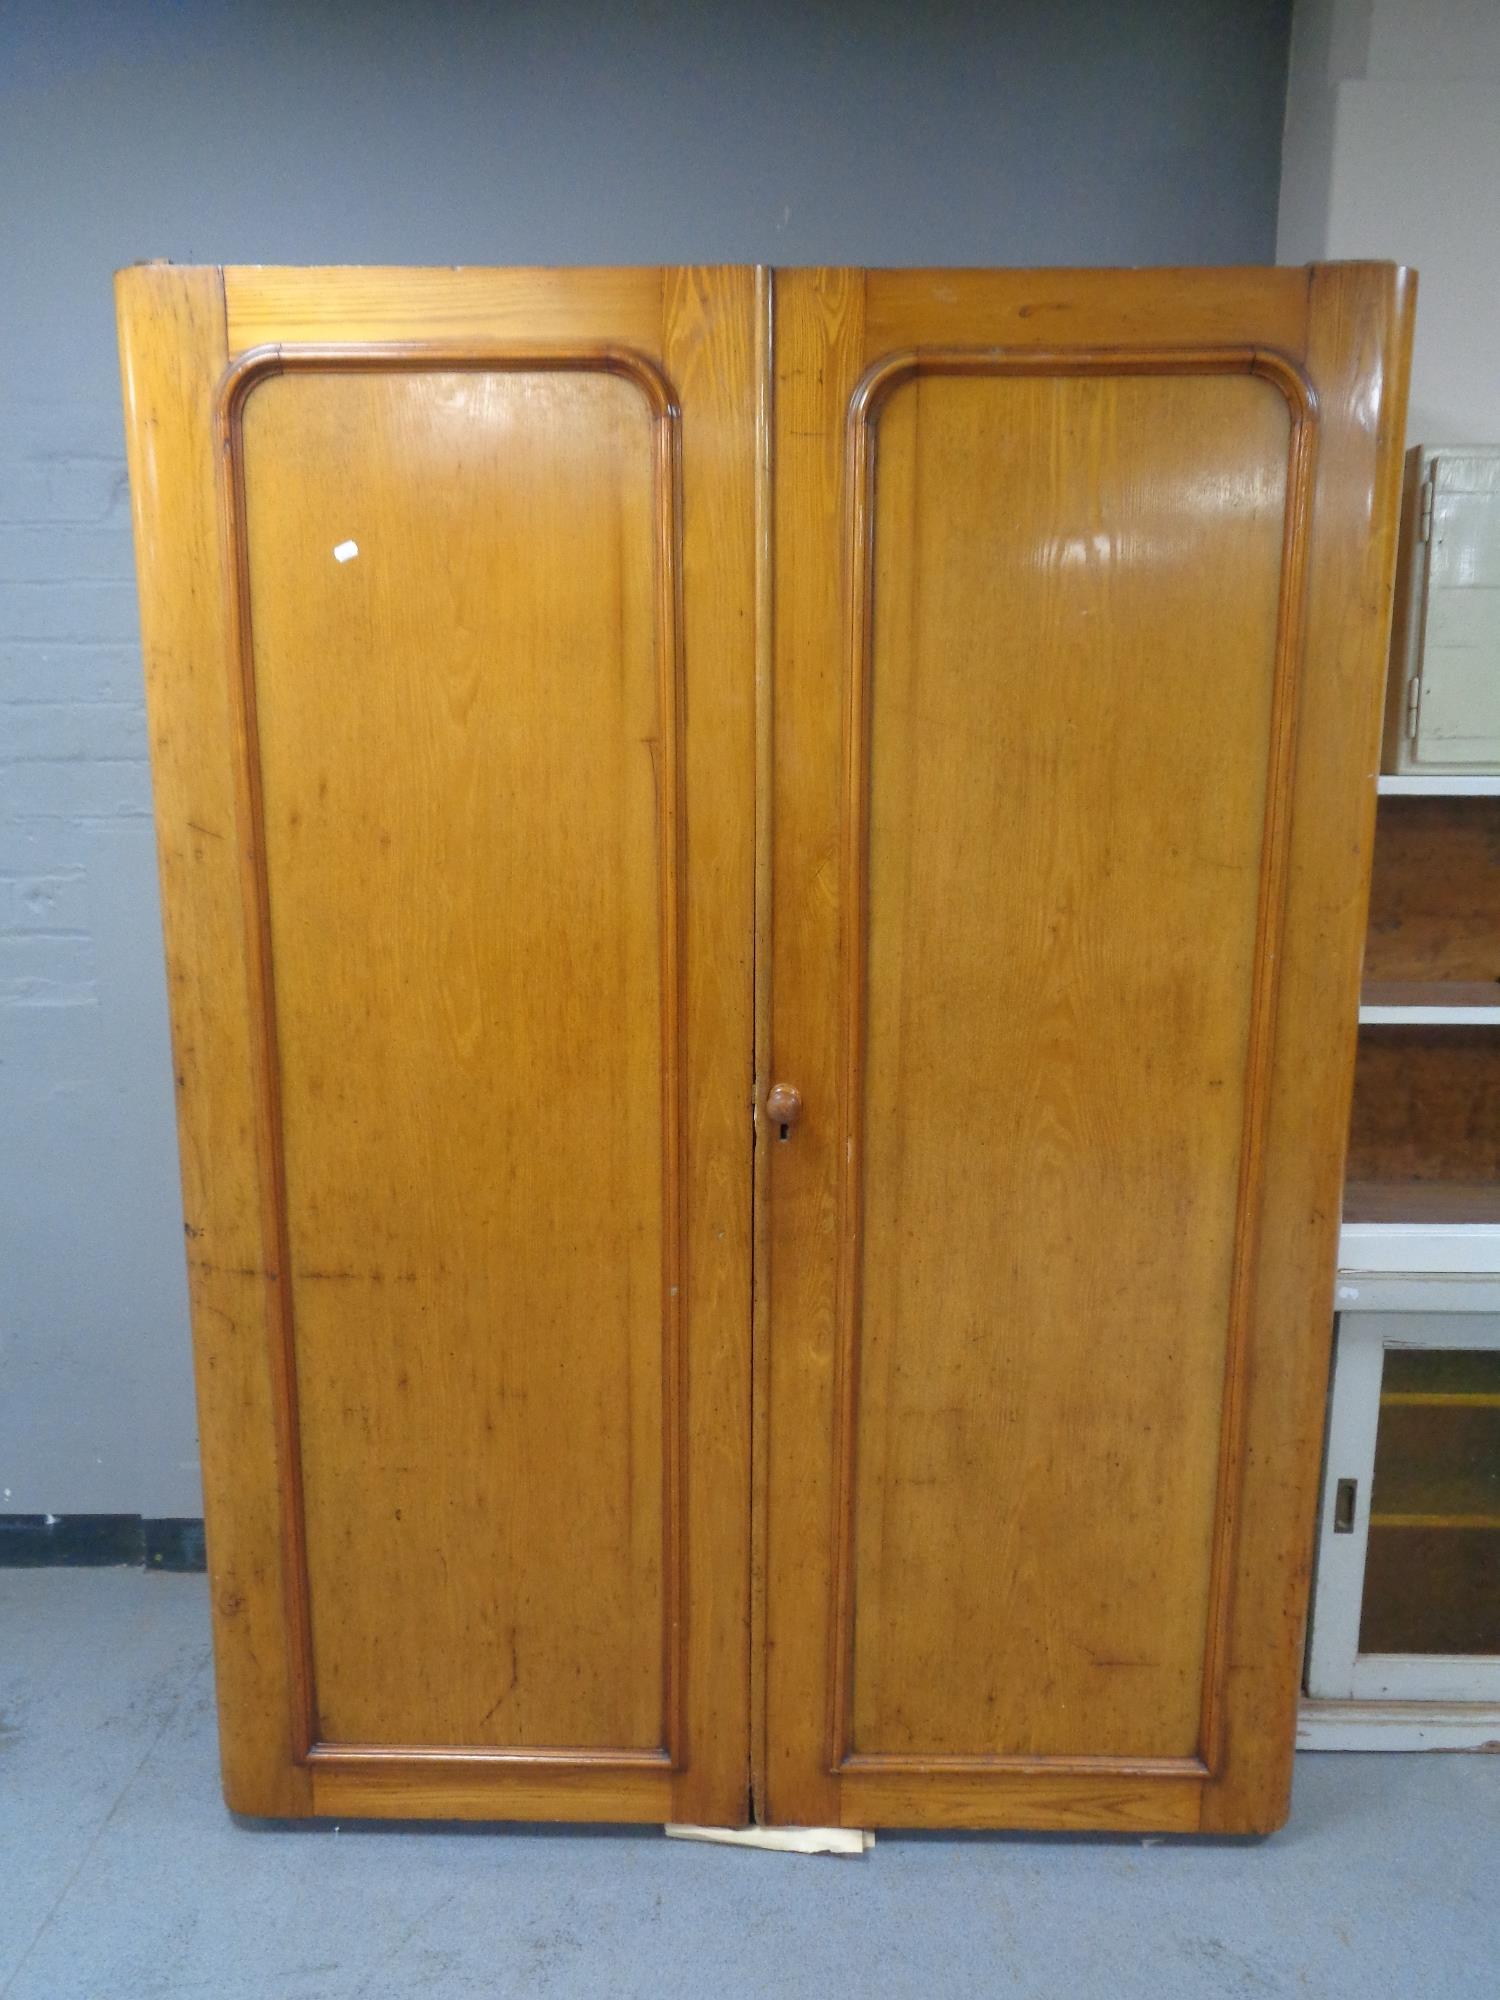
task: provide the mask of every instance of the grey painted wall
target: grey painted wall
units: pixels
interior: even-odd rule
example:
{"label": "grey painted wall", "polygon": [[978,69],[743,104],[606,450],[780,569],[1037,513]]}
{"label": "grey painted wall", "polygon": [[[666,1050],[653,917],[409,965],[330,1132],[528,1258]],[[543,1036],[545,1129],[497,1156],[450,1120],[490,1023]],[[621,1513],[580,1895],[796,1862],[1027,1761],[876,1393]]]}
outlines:
{"label": "grey painted wall", "polygon": [[56,0],[0,10],[0,1030],[0,1511],[194,1513],[199,1505],[163,978],[110,289],[113,267],[145,256],[209,262],[1229,263],[1273,260],[1289,0],[1026,0],[1005,4],[676,4],[356,5]]}

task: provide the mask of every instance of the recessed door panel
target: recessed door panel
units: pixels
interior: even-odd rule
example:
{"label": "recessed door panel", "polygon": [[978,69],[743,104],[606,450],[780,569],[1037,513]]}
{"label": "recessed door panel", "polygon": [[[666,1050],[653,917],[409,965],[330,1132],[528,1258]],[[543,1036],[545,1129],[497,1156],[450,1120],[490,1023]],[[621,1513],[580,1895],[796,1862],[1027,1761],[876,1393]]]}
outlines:
{"label": "recessed door panel", "polygon": [[861,925],[850,975],[863,992],[862,1046],[853,1052],[856,1265],[848,1331],[852,1405],[850,1752],[1191,1756],[1197,1752],[1225,1369],[1244,1149],[1291,414],[1277,386],[1253,376],[1020,377],[980,373],[908,377],[870,417],[873,486],[866,695],[851,782],[866,793]]}
{"label": "recessed door panel", "polygon": [[678,1446],[667,1372],[675,1340],[678,1106],[663,1080],[677,1062],[674,805],[680,781],[673,630],[660,619],[657,415],[640,382],[615,372],[529,369],[284,374],[251,390],[243,414],[243,523],[273,996],[313,1667],[321,1738],[331,1742],[664,1748],[664,1664],[672,1543],[664,1470]]}

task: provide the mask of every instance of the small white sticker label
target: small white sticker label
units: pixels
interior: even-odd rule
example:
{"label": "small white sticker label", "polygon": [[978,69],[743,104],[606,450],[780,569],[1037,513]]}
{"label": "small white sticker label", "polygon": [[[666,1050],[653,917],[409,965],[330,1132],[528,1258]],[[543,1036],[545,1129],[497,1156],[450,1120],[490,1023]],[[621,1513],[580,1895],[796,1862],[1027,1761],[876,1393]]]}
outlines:
{"label": "small white sticker label", "polygon": [[334,559],[341,564],[348,562],[357,556],[359,552],[357,543],[352,540],[345,540],[333,548]]}

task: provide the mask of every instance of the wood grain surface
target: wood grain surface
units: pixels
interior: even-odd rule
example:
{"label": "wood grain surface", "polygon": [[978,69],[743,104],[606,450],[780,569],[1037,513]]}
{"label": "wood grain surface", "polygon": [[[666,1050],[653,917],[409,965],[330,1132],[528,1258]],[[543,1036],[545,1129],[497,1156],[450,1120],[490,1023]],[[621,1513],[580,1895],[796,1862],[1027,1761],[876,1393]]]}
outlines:
{"label": "wood grain surface", "polygon": [[[1251,1113],[1250,1049],[1291,415],[1277,388],[1250,375],[1074,378],[979,374],[910,378],[879,411],[867,719],[854,748],[853,782],[867,787],[865,879],[850,892],[863,959],[847,969],[866,1005],[850,1121],[859,1170],[846,1226],[859,1231],[851,1282],[854,1478],[847,1529],[853,1620],[846,1749],[859,1753],[1195,1756],[1244,1131]],[[1222,636],[1206,673],[1199,634],[1212,621]]]}
{"label": "wood grain surface", "polygon": [[[1312,1501],[1368,844],[1406,340],[1404,292],[1389,270],[1318,273],[783,273],[777,281],[777,548],[798,553],[777,580],[772,1072],[802,1089],[804,1120],[772,1161],[768,1806],[773,1819],[979,1823],[1270,1826],[1284,1813]],[[1298,1099],[1313,1045],[1324,1050],[1319,1087]],[[1278,1410],[1261,1388],[1272,1360],[1283,1390]]]}
{"label": "wood grain surface", "polygon": [[[178,617],[183,602],[229,603],[195,661],[169,660],[152,701],[164,732],[184,721],[190,669],[217,691],[212,756],[237,794],[215,835],[238,860],[239,968],[186,952],[185,984],[218,983],[242,1043],[183,1121],[186,1148],[239,1092],[251,1101],[223,1147],[257,1192],[242,1211],[260,1239],[240,1268],[258,1298],[267,1388],[241,1439],[204,1425],[223,1493],[209,1502],[214,1545],[267,1505],[279,1515],[275,1559],[245,1589],[285,1659],[280,1734],[251,1714],[235,1685],[251,1668],[238,1624],[219,1618],[224,1763],[247,1774],[235,1800],[248,1810],[333,1810],[378,1784],[420,1810],[574,1817],[744,1819],[747,1784],[749,1261],[754,619],[754,320],[750,272],[571,274],[194,273],[219,356],[196,376],[172,441],[209,497],[220,459],[220,522],[188,568],[170,541],[177,495],[138,493],[147,590]],[[121,280],[127,359],[184,275],[150,268]],[[197,1315],[200,1373],[216,1368],[213,1322]],[[204,895],[190,879],[175,919],[193,925]]]}
{"label": "wood grain surface", "polygon": [[682,1444],[675,1392],[681,1278],[677,803],[681,782],[675,630],[659,628],[654,576],[677,561],[675,508],[656,535],[656,420],[637,383],[607,372],[445,371],[281,373],[255,385],[243,403],[243,514],[282,1149],[319,1739],[666,1750],[680,1533],[669,1478]]}
{"label": "wood grain surface", "polygon": [[[744,1821],[820,1823],[1260,1831],[1285,1817],[1329,1340],[1328,1317],[1350,1097],[1414,282],[1390,266],[1291,271],[133,270],[118,290],[176,1060],[226,1796],[248,1813]],[[1432,812],[1385,821],[1374,977],[1479,979],[1488,892],[1445,882],[1465,943],[1439,950],[1419,906]],[[1398,1155],[1362,1073],[1355,1162],[1377,1192],[1488,1174],[1441,1085],[1468,1045],[1446,1030],[1423,1160]]]}

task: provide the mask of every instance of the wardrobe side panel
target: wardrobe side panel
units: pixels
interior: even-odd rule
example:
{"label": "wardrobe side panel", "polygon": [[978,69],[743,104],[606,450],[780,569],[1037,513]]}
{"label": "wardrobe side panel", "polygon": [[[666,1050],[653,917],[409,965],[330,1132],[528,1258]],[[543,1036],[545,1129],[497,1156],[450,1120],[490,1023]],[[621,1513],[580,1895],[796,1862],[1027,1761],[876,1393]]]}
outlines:
{"label": "wardrobe side panel", "polygon": [[249,1005],[251,943],[245,916],[239,819],[239,746],[231,697],[228,596],[217,502],[216,392],[228,360],[219,271],[150,264],[121,271],[116,284],[174,1062],[224,1787],[230,1806],[249,1813],[290,1816],[311,1810],[309,1773],[298,1765],[297,1716],[306,1695],[288,1613],[290,1599],[277,1411],[285,1403],[265,1249],[267,1228]]}

